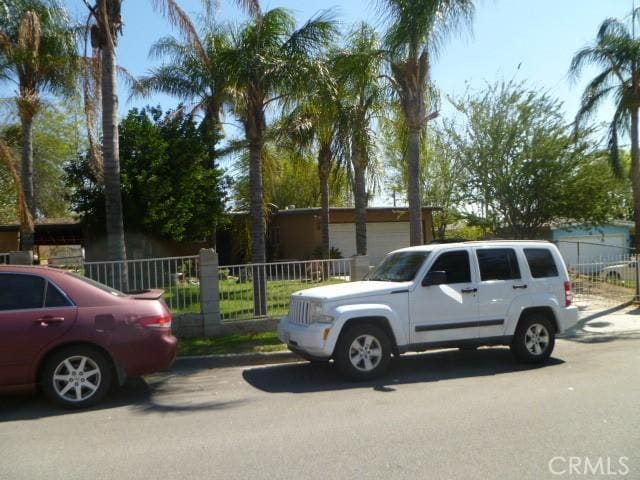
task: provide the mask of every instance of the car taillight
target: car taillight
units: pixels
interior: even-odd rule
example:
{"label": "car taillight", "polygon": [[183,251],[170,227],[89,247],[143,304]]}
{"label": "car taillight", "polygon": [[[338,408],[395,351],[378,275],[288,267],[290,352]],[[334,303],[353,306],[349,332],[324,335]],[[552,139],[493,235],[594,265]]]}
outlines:
{"label": "car taillight", "polygon": [[564,281],[565,297],[565,306],[567,307],[571,305],[572,303],[573,298],[572,291],[572,286],[570,281],[566,281],[565,283]]}
{"label": "car taillight", "polygon": [[164,314],[147,317],[142,318],[138,320],[138,324],[146,328],[171,328],[172,318],[168,312]]}

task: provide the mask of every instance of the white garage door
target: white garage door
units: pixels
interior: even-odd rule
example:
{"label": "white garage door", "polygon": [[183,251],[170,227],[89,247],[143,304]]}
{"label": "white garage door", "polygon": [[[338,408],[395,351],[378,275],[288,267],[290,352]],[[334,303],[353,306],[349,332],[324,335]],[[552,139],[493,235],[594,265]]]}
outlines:
{"label": "white garage door", "polygon": [[564,258],[567,264],[578,264],[591,263],[605,260],[609,258],[613,259],[627,253],[625,246],[625,236],[613,234],[611,235],[596,235],[569,237],[563,237],[558,243],[558,247]]}
{"label": "white garage door", "polygon": [[[367,224],[367,254],[371,265],[377,265],[387,253],[393,250],[409,246],[409,222],[377,222]],[[356,254],[355,233],[355,224],[330,224],[329,232],[330,236],[330,245],[337,248],[341,251],[344,258],[350,257]]]}

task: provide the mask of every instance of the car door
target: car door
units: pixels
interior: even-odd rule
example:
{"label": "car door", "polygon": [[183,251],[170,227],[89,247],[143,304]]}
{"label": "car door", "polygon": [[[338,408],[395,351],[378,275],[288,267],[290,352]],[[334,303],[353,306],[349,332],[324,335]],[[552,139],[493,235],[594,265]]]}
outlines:
{"label": "car door", "polygon": [[32,382],[28,377],[31,364],[46,346],[64,334],[76,320],[77,309],[61,290],[41,276],[28,274],[0,273],[0,385],[17,385]]}
{"label": "car door", "polygon": [[478,287],[479,311],[478,318],[479,338],[489,338],[503,335],[507,313],[512,302],[520,293],[525,293],[528,286],[522,279],[521,270],[515,248],[505,247],[475,248],[480,280]]}
{"label": "car door", "polygon": [[469,249],[456,249],[442,252],[434,260],[427,273],[434,271],[446,271],[446,283],[438,285],[423,286],[421,281],[409,295],[410,311],[411,343],[416,344],[441,342],[455,340],[473,339],[477,337],[477,318],[478,308],[477,287],[471,267],[471,262]]}

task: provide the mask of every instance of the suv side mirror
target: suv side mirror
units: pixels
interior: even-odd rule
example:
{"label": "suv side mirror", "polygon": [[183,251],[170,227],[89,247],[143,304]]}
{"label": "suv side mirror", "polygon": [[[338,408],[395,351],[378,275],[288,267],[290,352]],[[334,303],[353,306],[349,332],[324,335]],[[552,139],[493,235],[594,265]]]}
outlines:
{"label": "suv side mirror", "polygon": [[430,271],[424,278],[422,282],[422,286],[427,286],[438,285],[447,283],[447,275],[446,271]]}

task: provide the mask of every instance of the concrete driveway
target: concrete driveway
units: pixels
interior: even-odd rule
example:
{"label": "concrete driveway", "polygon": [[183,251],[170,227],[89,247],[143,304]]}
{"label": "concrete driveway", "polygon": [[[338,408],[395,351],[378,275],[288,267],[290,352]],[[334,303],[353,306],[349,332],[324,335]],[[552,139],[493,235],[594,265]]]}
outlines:
{"label": "concrete driveway", "polygon": [[[131,381],[98,409],[71,413],[52,408],[39,397],[7,397],[0,400],[0,479],[201,479],[290,478],[327,479],[364,478],[451,479],[640,478],[640,335],[636,329],[626,330],[609,313],[585,320],[570,339],[558,340],[553,358],[545,366],[533,368],[517,364],[505,348],[480,349],[474,352],[442,351],[406,356],[394,361],[389,373],[380,381],[357,384],[344,382],[331,368],[300,363],[254,367],[208,368],[206,361],[180,363],[171,372]],[[619,315],[626,321],[640,322],[634,312]],[[594,333],[589,330],[607,327],[611,331]],[[613,331],[616,324],[624,331]]]}

